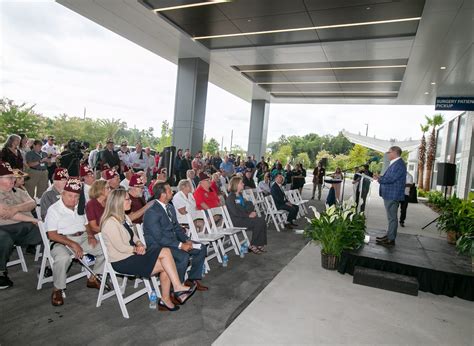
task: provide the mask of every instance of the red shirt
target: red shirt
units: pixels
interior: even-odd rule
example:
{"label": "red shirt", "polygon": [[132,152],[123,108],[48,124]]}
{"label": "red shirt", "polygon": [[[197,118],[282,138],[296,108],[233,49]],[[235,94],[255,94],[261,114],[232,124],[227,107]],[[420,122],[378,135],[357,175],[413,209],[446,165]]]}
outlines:
{"label": "red shirt", "polygon": [[219,193],[219,189],[216,182],[215,181],[211,181],[211,184],[210,189],[216,193],[218,194]]}
{"label": "red shirt", "polygon": [[87,202],[86,207],[86,213],[87,219],[89,222],[95,220],[98,226],[100,224],[100,220],[104,212],[105,208],[99,203],[97,199],[91,199]]}
{"label": "red shirt", "polygon": [[213,191],[212,190],[208,191],[204,190],[202,186],[198,186],[195,191],[193,195],[195,199],[196,203],[196,207],[199,211],[204,209],[200,206],[203,202],[207,204],[209,208],[214,208],[219,206],[220,202],[218,195]]}
{"label": "red shirt", "polygon": [[[129,213],[135,212],[139,210],[145,206],[146,204],[144,197],[134,197],[130,195],[131,203],[131,209],[127,211],[126,210],[126,214],[131,214]],[[143,215],[137,219],[132,221],[135,224],[139,224],[143,223]]]}

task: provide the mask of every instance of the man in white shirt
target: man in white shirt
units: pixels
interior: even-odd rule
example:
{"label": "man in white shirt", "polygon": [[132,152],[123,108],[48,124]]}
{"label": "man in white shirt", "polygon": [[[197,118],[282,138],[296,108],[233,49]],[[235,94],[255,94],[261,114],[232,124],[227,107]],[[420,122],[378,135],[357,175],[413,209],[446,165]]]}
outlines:
{"label": "man in white shirt", "polygon": [[[53,306],[59,306],[64,304],[64,295],[63,291],[66,287],[67,270],[72,260],[71,253],[66,247],[72,250],[77,258],[82,258],[85,253],[93,255],[95,259],[94,271],[98,274],[102,273],[105,259],[100,245],[95,238],[93,234],[89,234],[86,230],[87,220],[85,215],[78,215],[77,208],[82,183],[76,178],[70,178],[67,182],[61,195],[61,199],[50,207],[47,214],[45,222],[49,238],[52,244],[51,253],[54,260],[53,275],[53,282],[54,286],[51,301]],[[99,289],[101,284],[97,281],[93,275],[87,282],[87,287]]]}
{"label": "man in white shirt", "polygon": [[52,182],[54,173],[57,166],[56,163],[56,157],[60,154],[59,150],[55,144],[54,146],[55,140],[54,136],[48,136],[47,141],[47,143],[42,146],[41,151],[45,152],[50,160],[50,161],[48,165],[48,178],[50,182]]}
{"label": "man in white shirt", "polygon": [[130,154],[130,163],[132,167],[135,172],[142,171],[147,171],[148,163],[148,157],[144,151],[141,143],[138,142],[136,145],[136,150]]}
{"label": "man in white shirt", "polygon": [[130,160],[130,155],[131,153],[128,147],[128,142],[126,141],[122,141],[119,151],[117,152],[120,159],[121,165],[121,167],[120,172],[124,173],[124,168],[125,166],[129,166],[131,165]]}
{"label": "man in white shirt", "polygon": [[405,192],[405,200],[400,203],[400,212],[401,210],[399,222],[401,227],[405,227],[404,223],[406,218],[407,209],[409,196],[410,192],[410,188],[412,187],[414,183],[414,179],[412,175],[407,171],[406,177]]}

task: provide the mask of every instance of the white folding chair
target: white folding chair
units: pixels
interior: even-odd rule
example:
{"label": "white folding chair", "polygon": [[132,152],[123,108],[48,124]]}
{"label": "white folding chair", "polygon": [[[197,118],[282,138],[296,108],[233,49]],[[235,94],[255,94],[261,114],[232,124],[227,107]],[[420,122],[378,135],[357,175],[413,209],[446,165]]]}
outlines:
{"label": "white folding chair", "polygon": [[297,218],[303,217],[305,214],[304,202],[300,200],[296,194],[296,191],[298,190],[289,190],[284,192],[287,198],[290,203],[299,207],[298,212]]}
{"label": "white folding chair", "polygon": [[267,206],[265,202],[265,196],[263,192],[257,190],[256,192],[256,196],[257,200],[259,203],[262,213],[266,216],[267,214]]}
{"label": "white folding chair", "polygon": [[[104,255],[105,261],[103,274],[101,280],[101,284],[97,301],[96,307],[100,307],[103,301],[115,295],[116,295],[122,314],[124,318],[129,318],[128,310],[125,305],[141,296],[146,294],[150,296],[152,292],[152,288],[150,284],[150,280],[147,278],[142,278],[145,287],[127,296],[125,296],[126,285],[129,277],[134,277],[136,276],[119,273],[115,271],[110,263],[106,246],[101,233],[98,236]],[[104,293],[106,281],[108,276],[110,276],[113,288],[110,292]],[[160,291],[158,286],[155,286],[155,282],[153,282],[157,296],[160,297]],[[124,276],[120,285],[118,281],[117,275]]]}
{"label": "white folding chair", "polygon": [[[43,221],[41,217],[41,211],[40,202],[40,198],[36,197],[35,198],[36,207],[35,210],[37,215],[37,219]],[[41,244],[40,244],[36,246],[36,249],[34,261],[37,262],[42,255],[43,255],[41,252]]]}
{"label": "white folding chair", "polygon": [[16,252],[17,250],[18,259],[7,262],[6,267],[9,267],[14,266],[20,264],[23,272],[28,272],[28,271],[22,248],[21,246],[15,246]]}
{"label": "white folding chair", "polygon": [[[226,249],[225,246],[227,242],[224,240],[224,254],[230,251],[234,250],[236,255],[240,255],[240,241],[237,234],[242,233],[244,236],[244,240],[248,240],[245,230],[247,228],[237,227],[232,227],[228,220],[231,217],[227,217],[229,212],[224,210],[225,206],[212,208],[207,210],[210,216],[209,218],[210,222],[211,233],[224,234],[222,235],[228,236],[228,240],[230,240],[230,244]],[[223,219],[222,226],[218,227],[214,219],[213,215],[220,215]]]}
{"label": "white folding chair", "polygon": [[[44,223],[40,221],[38,224],[39,227],[44,249],[41,263],[40,272],[38,278],[37,290],[40,290],[44,284],[53,281],[53,276],[45,277],[45,272],[47,265],[54,271],[54,260],[51,254],[51,246]],[[77,280],[84,277],[87,277],[89,273],[81,266],[81,272],[71,276],[67,277],[66,282],[67,283]]]}
{"label": "white folding chair", "polygon": [[234,226],[227,207],[226,206],[222,206],[223,213],[224,219],[224,225],[227,225],[227,228],[230,229],[240,230],[240,234],[241,232],[242,234],[243,238],[241,241],[238,237],[239,232],[235,233],[235,237],[237,242],[238,242],[238,245],[243,245],[241,244],[246,243],[248,247],[250,244],[250,242],[248,237],[246,233],[247,228],[245,227],[238,227]]}
{"label": "white folding chair", "polygon": [[190,236],[191,240],[208,245],[208,253],[206,257],[205,264],[206,274],[210,269],[208,262],[213,259],[216,258],[219,263],[222,263],[222,258],[221,254],[225,254],[223,244],[223,242],[225,235],[221,234],[213,233],[203,233],[205,232],[198,233],[196,229],[194,224],[194,220],[198,218],[197,216],[193,219],[189,212],[186,215],[188,221],[188,225],[190,232]]}
{"label": "white folding chair", "polygon": [[281,231],[280,227],[283,228],[287,217],[287,211],[283,210],[277,210],[277,209],[272,196],[270,195],[264,198],[267,208],[267,213],[266,220],[268,224],[271,220],[275,226],[276,230],[279,232]]}
{"label": "white folding chair", "polygon": [[[146,243],[144,235],[143,230],[142,224],[135,224],[135,227],[139,238],[142,243],[146,246]],[[159,287],[160,283],[157,277],[154,276],[150,278],[154,287]],[[134,288],[137,288],[139,283],[143,280],[138,278],[135,281]]]}

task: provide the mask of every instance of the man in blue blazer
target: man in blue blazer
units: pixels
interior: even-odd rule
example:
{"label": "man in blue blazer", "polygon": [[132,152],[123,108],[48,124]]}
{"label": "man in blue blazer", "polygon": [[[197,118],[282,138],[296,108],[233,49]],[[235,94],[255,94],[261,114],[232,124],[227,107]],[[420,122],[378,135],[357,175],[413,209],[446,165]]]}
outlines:
{"label": "man in blue blazer", "polygon": [[193,249],[193,243],[178,222],[176,217],[175,208],[169,203],[173,196],[169,183],[165,182],[161,182],[154,185],[155,199],[155,203],[146,210],[143,219],[143,228],[145,239],[147,246],[152,246],[156,244],[162,247],[168,247],[172,252],[180,279],[183,283],[190,256],[191,258],[191,268],[188,274],[188,279],[185,284],[191,286],[196,283],[196,289],[202,291],[208,290],[208,288],[200,283],[202,276],[204,262],[207,254],[207,246],[202,244],[200,249]]}
{"label": "man in blue blazer", "polygon": [[391,246],[395,245],[395,241],[397,234],[398,222],[397,218],[399,205],[401,201],[404,201],[405,197],[404,193],[406,181],[406,174],[407,170],[404,162],[401,157],[402,149],[397,146],[393,146],[388,150],[387,154],[390,164],[384,175],[376,178],[380,185],[379,194],[383,199],[388,221],[388,230],[386,235],[382,237],[377,237],[377,244],[385,246]]}
{"label": "man in blue blazer", "polygon": [[281,174],[277,174],[275,178],[275,182],[271,188],[271,194],[274,201],[275,205],[278,210],[285,210],[289,212],[287,219],[288,223],[290,223],[285,226],[288,228],[292,228],[291,225],[296,226],[295,220],[298,213],[299,207],[290,203],[286,197],[285,193],[282,186],[284,178]]}

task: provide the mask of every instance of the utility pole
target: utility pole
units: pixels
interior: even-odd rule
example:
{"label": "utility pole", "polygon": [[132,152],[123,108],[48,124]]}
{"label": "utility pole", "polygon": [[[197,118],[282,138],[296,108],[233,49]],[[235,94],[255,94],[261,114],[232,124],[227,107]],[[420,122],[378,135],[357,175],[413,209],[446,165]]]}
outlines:
{"label": "utility pole", "polygon": [[86,107],[84,107],[83,119],[85,120],[86,116]]}
{"label": "utility pole", "polygon": [[365,135],[367,138],[368,134],[368,126],[369,124],[368,123],[364,125],[366,125],[366,135]]}
{"label": "utility pole", "polygon": [[231,130],[231,134],[230,149],[230,153],[232,153],[233,138],[233,130]]}
{"label": "utility pole", "polygon": [[222,152],[224,147],[223,146],[223,142],[224,138],[222,135],[221,144],[221,150]]}

